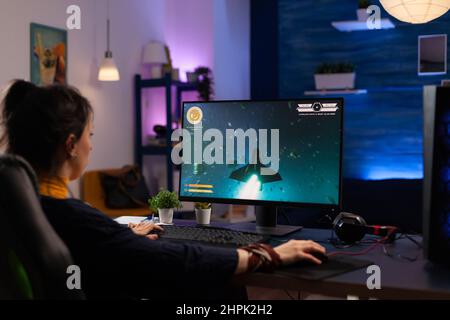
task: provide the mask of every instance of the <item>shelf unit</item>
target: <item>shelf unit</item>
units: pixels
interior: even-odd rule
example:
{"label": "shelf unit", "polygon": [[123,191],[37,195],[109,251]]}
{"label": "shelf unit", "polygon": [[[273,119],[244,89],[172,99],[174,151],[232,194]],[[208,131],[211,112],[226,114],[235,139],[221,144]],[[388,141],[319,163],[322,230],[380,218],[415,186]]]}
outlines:
{"label": "shelf unit", "polygon": [[[134,83],[135,95],[135,163],[142,168],[143,164],[143,157],[153,155],[162,155],[166,156],[167,175],[167,190],[174,191],[173,178],[174,165],[171,160],[172,143],[171,139],[173,119],[177,120],[181,118],[181,113],[182,93],[186,91],[197,91],[197,84],[193,83],[188,83],[172,80],[170,74],[161,79],[149,79],[151,80],[142,79],[140,75],[135,75]],[[142,134],[142,90],[150,88],[165,88],[165,107],[167,128],[167,132],[164,146],[143,145]],[[176,87],[176,93],[175,100],[176,110],[175,115],[172,115],[172,88]]]}
{"label": "shelf unit", "polygon": [[340,90],[317,90],[305,91],[304,94],[305,96],[316,95],[314,96],[333,95],[338,95],[357,94],[365,94],[367,93],[367,89],[342,89]]}
{"label": "shelf unit", "polygon": [[374,29],[369,29],[367,25],[366,21],[361,21],[357,20],[351,21],[339,21],[333,22],[331,23],[333,27],[339,31],[343,32],[360,31],[380,30],[383,29],[391,29],[395,28],[395,25],[389,19],[385,18],[384,18],[380,20],[380,28]]}
{"label": "shelf unit", "polygon": [[392,86],[376,87],[372,87],[364,89],[353,89],[331,90],[310,90],[304,91],[304,96],[314,96],[339,95],[362,94],[375,93],[394,92],[423,91],[423,86],[412,85],[410,86]]}

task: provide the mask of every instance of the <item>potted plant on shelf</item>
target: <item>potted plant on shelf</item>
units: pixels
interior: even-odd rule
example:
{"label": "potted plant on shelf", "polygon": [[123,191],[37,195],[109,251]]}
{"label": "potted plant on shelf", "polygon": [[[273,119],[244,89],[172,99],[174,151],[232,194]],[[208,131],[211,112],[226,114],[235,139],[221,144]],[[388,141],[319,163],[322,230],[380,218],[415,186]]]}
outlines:
{"label": "potted plant on shelf", "polygon": [[345,89],[354,89],[355,85],[355,69],[353,64],[349,63],[323,63],[317,68],[314,76],[315,82],[316,90],[322,90]]}
{"label": "potted plant on shelf", "polygon": [[195,71],[197,82],[197,89],[199,94],[199,98],[205,101],[209,101],[211,100],[213,95],[214,95],[213,85],[214,83],[211,69],[207,67],[199,67],[195,69]]}
{"label": "potted plant on shelf", "polygon": [[195,203],[195,208],[196,220],[198,224],[202,225],[206,225],[210,224],[211,210],[211,203],[197,202],[199,203]]}
{"label": "potted plant on shelf", "polygon": [[173,220],[173,212],[176,207],[178,209],[182,207],[177,195],[175,192],[164,191],[160,191],[157,195],[153,197],[148,201],[150,208],[150,210],[154,211],[158,211],[160,223],[167,224],[171,224]]}
{"label": "potted plant on shelf", "polygon": [[371,4],[372,3],[368,0],[358,0],[358,2],[357,17],[358,21],[367,21],[368,17],[367,9]]}

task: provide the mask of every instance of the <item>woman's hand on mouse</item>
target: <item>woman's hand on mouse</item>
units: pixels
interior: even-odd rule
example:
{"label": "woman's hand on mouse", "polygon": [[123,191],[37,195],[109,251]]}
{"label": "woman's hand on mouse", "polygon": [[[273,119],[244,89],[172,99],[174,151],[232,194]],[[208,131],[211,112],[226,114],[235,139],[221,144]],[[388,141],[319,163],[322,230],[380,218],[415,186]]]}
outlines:
{"label": "woman's hand on mouse", "polygon": [[296,262],[303,261],[308,261],[319,265],[322,264],[322,261],[312,255],[312,253],[317,253],[326,254],[326,250],[324,247],[313,241],[292,240],[274,248],[275,252],[279,255],[283,265],[287,265],[292,264]]}
{"label": "woman's hand on mouse", "polygon": [[142,222],[138,224],[131,223],[127,226],[137,235],[144,236],[151,240],[155,240],[159,238],[157,234],[149,234],[150,232],[155,230],[162,231],[163,231],[163,228],[158,225],[155,224],[150,222]]}

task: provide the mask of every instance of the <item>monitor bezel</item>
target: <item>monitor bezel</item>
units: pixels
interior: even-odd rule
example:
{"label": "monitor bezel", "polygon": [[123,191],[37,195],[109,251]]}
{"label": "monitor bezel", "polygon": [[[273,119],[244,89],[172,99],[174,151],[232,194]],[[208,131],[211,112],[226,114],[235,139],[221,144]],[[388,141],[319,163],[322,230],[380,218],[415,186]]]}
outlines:
{"label": "monitor bezel", "polygon": [[180,165],[180,171],[178,185],[178,194],[180,201],[193,202],[203,202],[221,204],[248,205],[259,206],[264,206],[302,208],[308,207],[335,210],[342,210],[342,202],[343,198],[342,194],[343,186],[342,176],[343,170],[343,157],[344,135],[344,98],[340,97],[325,98],[298,98],[270,100],[225,100],[203,101],[182,101],[181,124],[181,128],[184,128],[184,118],[186,104],[225,103],[230,102],[234,103],[263,102],[269,103],[274,102],[287,102],[292,101],[313,102],[339,101],[341,107],[340,120],[341,124],[340,137],[341,144],[340,145],[339,181],[339,197],[337,205],[333,204],[310,203],[306,202],[292,202],[278,201],[256,200],[237,199],[221,198],[200,197],[184,196],[181,195],[182,165]]}

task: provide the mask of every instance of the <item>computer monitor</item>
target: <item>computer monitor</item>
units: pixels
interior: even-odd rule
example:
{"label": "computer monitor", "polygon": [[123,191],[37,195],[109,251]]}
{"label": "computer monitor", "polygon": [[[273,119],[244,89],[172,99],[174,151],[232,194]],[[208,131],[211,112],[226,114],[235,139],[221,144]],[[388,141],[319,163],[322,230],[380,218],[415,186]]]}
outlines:
{"label": "computer monitor", "polygon": [[307,99],[268,101],[235,101],[183,102],[181,143],[173,151],[180,156],[181,167],[179,191],[180,199],[185,201],[256,205],[257,223],[260,233],[285,234],[297,228],[276,226],[276,207],[288,207],[311,206],[340,211],[341,203],[341,177],[343,134],[343,98],[327,99]]}

